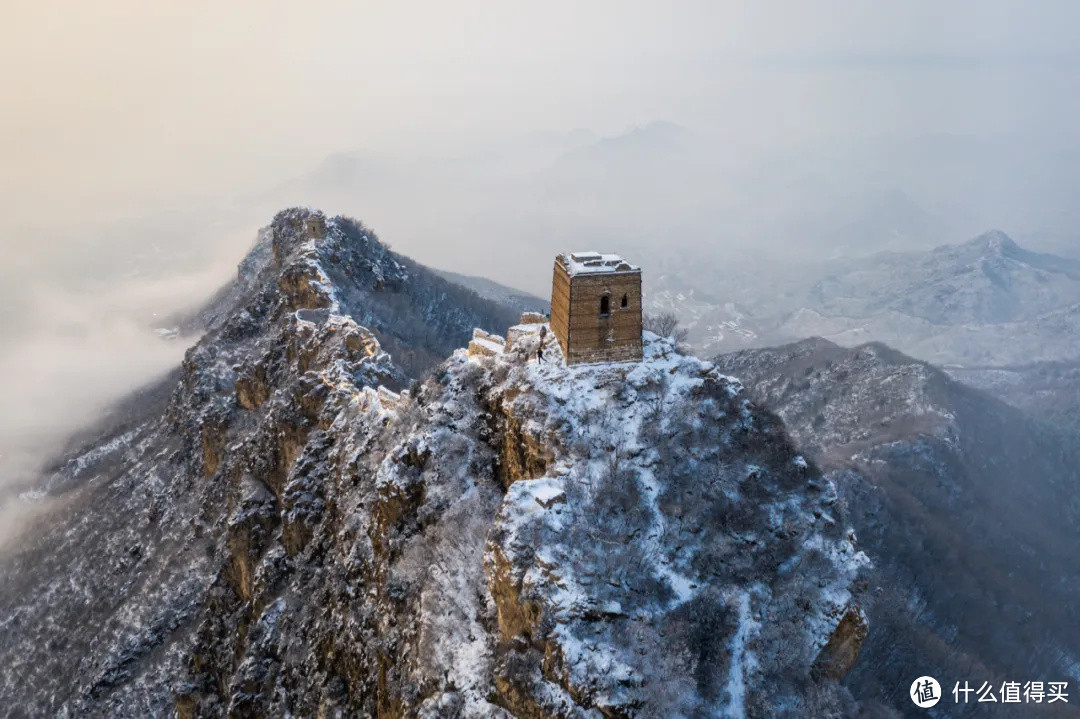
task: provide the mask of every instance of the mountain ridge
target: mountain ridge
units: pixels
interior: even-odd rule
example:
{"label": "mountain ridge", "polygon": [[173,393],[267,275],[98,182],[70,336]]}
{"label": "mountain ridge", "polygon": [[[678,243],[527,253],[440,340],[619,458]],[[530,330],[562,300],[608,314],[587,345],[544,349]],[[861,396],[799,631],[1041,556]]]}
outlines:
{"label": "mountain ridge", "polygon": [[[865,560],[847,534],[833,488],[795,449],[774,416],[750,404],[738,382],[648,334],[644,362],[565,368],[549,333],[544,363],[535,362],[539,324],[517,326],[502,352],[454,350],[431,370],[422,363],[467,322],[481,324],[504,311],[468,292],[459,296],[383,246],[360,223],[294,208],[277,215],[237,280],[201,315],[207,331],[189,351],[161,410],[161,394],[54,468],[31,501],[56,501],[52,514],[15,552],[0,557],[0,701],[17,715],[148,716],[368,715],[438,717],[528,717],[665,716],[719,706],[750,717],[850,711],[853,700],[835,681],[854,665],[867,628],[857,597]],[[414,353],[421,378],[385,349],[378,335]],[[424,317],[420,330],[390,320]]]}
{"label": "mountain ridge", "polygon": [[[871,340],[881,340],[913,356],[942,365],[1008,365],[1039,361],[1065,361],[1080,356],[1080,332],[1074,320],[1080,307],[1080,262],[1024,249],[996,229],[961,244],[946,245],[924,252],[881,252],[868,257],[844,260],[832,259],[790,265],[776,259],[742,273],[743,263],[708,270],[703,280],[687,279],[687,274],[667,271],[654,282],[651,311],[672,311],[686,318],[690,344],[706,354],[790,343],[809,336],[822,336],[849,347]],[[702,280],[708,292],[697,290]],[[762,287],[781,288],[766,293]]]}

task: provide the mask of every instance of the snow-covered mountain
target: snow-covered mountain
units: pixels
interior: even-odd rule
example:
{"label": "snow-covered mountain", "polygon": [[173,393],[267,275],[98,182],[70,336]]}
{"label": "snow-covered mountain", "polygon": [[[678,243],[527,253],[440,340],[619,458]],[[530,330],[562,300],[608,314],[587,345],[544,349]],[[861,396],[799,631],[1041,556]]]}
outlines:
{"label": "snow-covered mountain", "polygon": [[[1038,422],[996,399],[950,379],[940,370],[876,343],[847,349],[818,338],[779,348],[743,351],[717,358],[720,368],[745,378],[751,397],[780,414],[795,440],[839,488],[860,543],[871,558],[867,606],[872,628],[859,663],[844,682],[866,706],[881,701],[881,714],[915,712],[900,677],[934,676],[948,689],[956,682],[1066,681],[1075,687],[1080,645],[1080,616],[1073,598],[1080,589],[1080,502],[1076,489],[1080,480],[1080,438]],[[1017,716],[1007,707],[994,709],[974,704],[950,716]],[[1046,716],[1080,716],[1071,704]],[[1036,717],[1038,707],[1029,705],[1023,715]]]}
{"label": "snow-covered mountain", "polygon": [[1001,231],[991,231],[961,245],[944,246],[925,253],[891,253],[876,255],[865,260],[839,264],[840,268],[814,283],[808,293],[815,310],[833,316],[863,317],[890,311],[905,314],[936,325],[1001,324],[1033,319],[1059,309],[1080,303],[1080,262],[1024,250]]}
{"label": "snow-covered mountain", "polygon": [[1080,362],[1064,362],[1038,363],[1000,367],[982,367],[948,368],[949,375],[964,383],[981,389],[1024,411],[1033,419],[1080,434]]}
{"label": "snow-covered mountain", "polygon": [[193,321],[206,331],[176,372],[128,402],[18,500],[44,511],[19,544],[0,555],[0,705],[9,716],[642,717],[851,715],[856,706],[837,680],[854,666],[867,630],[858,591],[867,560],[856,548],[834,485],[793,446],[777,417],[754,406],[737,380],[647,334],[643,363],[565,367],[549,333],[543,362],[535,361],[539,324],[513,326],[505,345],[485,337],[466,352],[460,329],[476,324],[501,332],[508,311],[389,251],[360,223],[295,208],[278,214],[232,283]]}
{"label": "snow-covered mountain", "polygon": [[[860,259],[837,258],[788,266],[780,259],[751,265],[752,273],[718,268],[687,282],[687,274],[672,270],[661,276],[652,300],[684,317],[691,331],[690,344],[709,353],[768,346],[818,335],[848,347],[871,341],[883,341],[921,359],[944,365],[1001,365],[1080,358],[1080,262],[1023,249],[1003,233],[994,230],[961,245],[947,245],[927,252],[883,253]],[[697,289],[697,282],[707,282],[707,294]],[[734,268],[748,267],[741,259]]]}

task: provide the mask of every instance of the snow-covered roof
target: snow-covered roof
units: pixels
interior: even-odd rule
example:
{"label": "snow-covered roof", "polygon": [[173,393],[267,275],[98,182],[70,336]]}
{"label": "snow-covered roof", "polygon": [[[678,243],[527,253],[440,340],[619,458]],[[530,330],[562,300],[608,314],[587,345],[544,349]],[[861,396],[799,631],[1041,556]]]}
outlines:
{"label": "snow-covered roof", "polygon": [[580,251],[559,255],[559,259],[567,271],[569,275],[602,274],[628,272],[639,272],[640,268],[627,262],[620,256],[616,254],[604,254],[591,251]]}

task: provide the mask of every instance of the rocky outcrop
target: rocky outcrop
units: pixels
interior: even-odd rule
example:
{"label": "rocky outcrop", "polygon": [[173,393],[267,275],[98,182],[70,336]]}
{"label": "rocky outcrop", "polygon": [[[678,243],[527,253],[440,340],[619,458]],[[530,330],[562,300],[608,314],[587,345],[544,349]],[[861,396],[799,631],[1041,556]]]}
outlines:
{"label": "rocky outcrop", "polygon": [[814,670],[818,675],[835,680],[843,679],[853,668],[868,634],[869,628],[865,615],[859,608],[851,608],[844,615],[814,663]]}

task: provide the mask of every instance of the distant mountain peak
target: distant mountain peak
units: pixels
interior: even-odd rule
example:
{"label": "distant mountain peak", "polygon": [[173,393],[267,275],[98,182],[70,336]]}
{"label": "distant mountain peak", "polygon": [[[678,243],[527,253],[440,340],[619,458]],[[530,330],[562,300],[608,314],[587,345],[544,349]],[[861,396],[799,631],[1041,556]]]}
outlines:
{"label": "distant mountain peak", "polygon": [[1007,234],[1000,230],[993,229],[979,236],[970,242],[969,245],[976,246],[980,246],[987,251],[997,254],[1010,254],[1020,249],[1019,245],[1008,236]]}
{"label": "distant mountain peak", "polygon": [[633,156],[654,153],[665,154],[685,148],[692,133],[684,127],[668,121],[653,121],[645,124],[634,126],[623,132],[604,137],[594,143],[570,152],[566,157],[585,157],[610,159],[623,156],[628,153]]}
{"label": "distant mountain peak", "polygon": [[1025,252],[1016,242],[1003,231],[996,229],[991,229],[970,240],[961,243],[941,245],[935,248],[934,253],[940,255],[960,255],[966,257],[976,257],[990,255],[1014,255]]}

